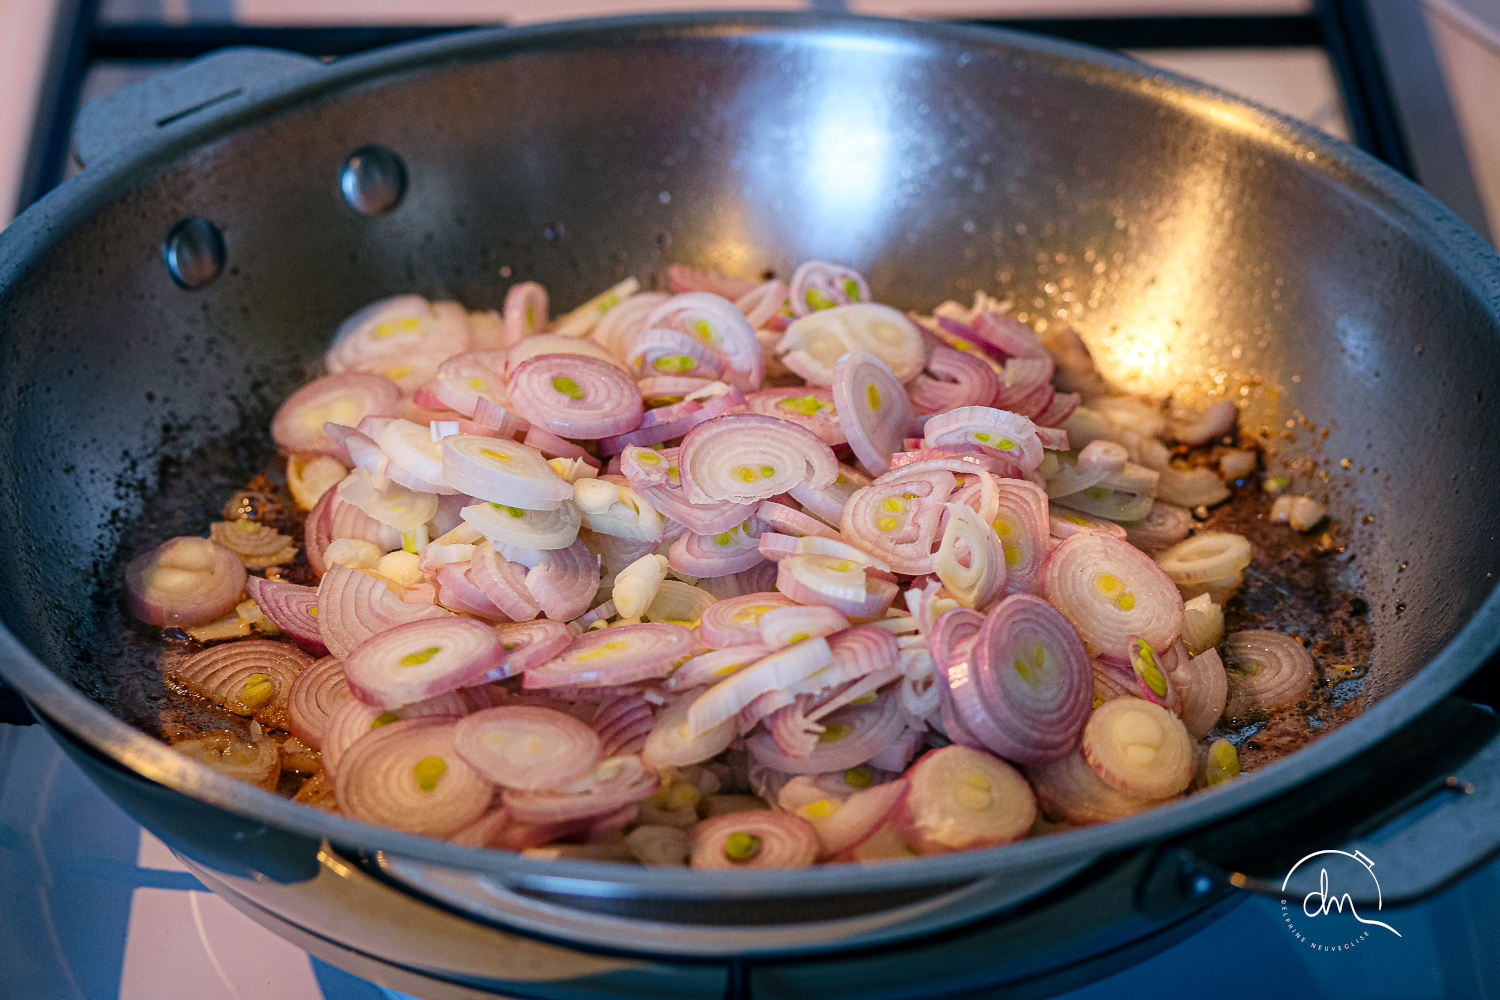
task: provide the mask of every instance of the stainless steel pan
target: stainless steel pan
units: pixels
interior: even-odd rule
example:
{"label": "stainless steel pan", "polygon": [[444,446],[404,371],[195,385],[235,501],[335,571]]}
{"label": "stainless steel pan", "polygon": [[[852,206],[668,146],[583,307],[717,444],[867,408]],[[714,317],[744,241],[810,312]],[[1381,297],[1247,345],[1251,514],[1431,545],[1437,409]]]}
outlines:
{"label": "stainless steel pan", "polygon": [[[0,235],[0,380],[0,527],[11,551],[0,563],[0,669],[82,764],[149,827],[271,908],[294,905],[339,865],[361,864],[484,919],[596,945],[693,954],[776,954],[887,941],[1010,912],[1102,883],[1124,911],[1173,919],[1223,895],[1229,870],[1277,875],[1304,850],[1370,834],[1389,899],[1427,893],[1491,854],[1499,843],[1493,714],[1474,706],[1500,638],[1494,574],[1500,567],[1500,261],[1469,229],[1417,188],[1354,149],[1216,91],[1103,53],[1004,32],[818,16],[659,17],[466,34],[325,65],[280,53],[240,50],[193,64],[86,110],[77,143],[86,169]],[[537,278],[566,304],[628,274],[659,277],[674,260],[751,272],[816,256],[850,262],[907,307],[992,289],[1032,316],[1077,326],[1107,371],[1131,388],[1159,392],[1219,379],[1238,387],[1271,430],[1304,419],[1328,436],[1293,448],[1319,460],[1352,556],[1334,564],[1368,598],[1376,643],[1360,719],[1235,785],[1117,823],[990,850],[862,868],[704,875],[579,862],[540,863],[418,838],[330,816],[216,776],[120,721],[100,704],[102,665],[121,651],[117,550],[126,524],[188,522],[193,512],[148,511],[147,500],[183,475],[243,475],[273,402],[311,368],[337,321],[366,300],[407,289],[494,307],[510,279]],[[1386,810],[1440,786],[1454,768],[1472,788],[1379,833]],[[1453,849],[1442,855],[1410,847],[1436,830]]]}

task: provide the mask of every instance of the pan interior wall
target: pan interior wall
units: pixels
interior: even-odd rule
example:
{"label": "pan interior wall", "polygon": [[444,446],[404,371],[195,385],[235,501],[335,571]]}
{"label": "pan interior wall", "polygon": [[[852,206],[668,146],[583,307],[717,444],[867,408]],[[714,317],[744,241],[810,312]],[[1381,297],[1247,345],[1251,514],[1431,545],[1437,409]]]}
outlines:
{"label": "pan interior wall", "polygon": [[[6,351],[0,371],[11,404],[0,417],[0,523],[12,555],[0,563],[0,617],[27,645],[84,690],[101,697],[102,659],[139,655],[118,609],[121,544],[203,531],[228,493],[264,464],[271,447],[264,429],[277,399],[313,371],[338,320],[372,299],[406,290],[495,309],[513,281],[543,281],[560,312],[630,274],[660,288],[667,263],[683,262],[751,275],[815,257],[853,264],[892,305],[918,307],[988,289],[1030,323],[1075,325],[1122,387],[1190,400],[1227,392],[1244,403],[1250,429],[1266,428],[1297,487],[1327,495],[1378,630],[1369,698],[1385,695],[1443,645],[1485,599],[1500,561],[1500,438],[1497,321],[1430,243],[1408,236],[1401,213],[1353,171],[1313,154],[1275,123],[1170,85],[999,45],[959,45],[877,31],[870,37],[768,30],[742,37],[644,32],[635,46],[598,48],[583,40],[529,52],[500,50],[390,74],[269,117],[137,176],[111,180],[115,193],[92,218],[61,234],[0,297]],[[360,216],[341,199],[338,169],[351,151],[375,143],[398,153],[410,179],[405,199],[386,215]],[[227,242],[227,270],[200,292],[178,289],[162,265],[161,239],[189,215],[215,221]],[[158,502],[201,480],[200,501]]]}

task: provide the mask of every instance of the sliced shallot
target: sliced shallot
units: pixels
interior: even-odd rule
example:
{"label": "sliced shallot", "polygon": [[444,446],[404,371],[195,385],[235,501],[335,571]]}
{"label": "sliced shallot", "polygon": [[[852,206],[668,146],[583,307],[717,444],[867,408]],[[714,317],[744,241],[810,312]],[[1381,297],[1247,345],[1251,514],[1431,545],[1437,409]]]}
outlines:
{"label": "sliced shallot", "polygon": [[511,369],[508,385],[513,406],[520,415],[532,423],[569,438],[594,439],[625,433],[639,425],[643,410],[641,398],[633,380],[615,365],[593,358],[569,354],[543,354],[530,359]]}
{"label": "sliced shallot", "polygon": [[1043,596],[1070,620],[1086,644],[1095,652],[1125,658],[1131,635],[1139,636],[1160,650],[1174,643],[1183,630],[1183,597],[1154,561],[1126,542],[1103,534],[1080,533],[1063,540],[1052,550],[1043,568]]}
{"label": "sliced shallot", "polygon": [[455,747],[460,755],[489,779],[506,788],[542,791],[557,788],[588,775],[595,769],[601,743],[592,728],[572,716],[549,708],[503,705],[474,713],[459,721],[455,737]]}
{"label": "sliced shallot", "polygon": [[348,653],[343,666],[351,691],[363,702],[389,710],[479,682],[504,656],[499,636],[486,624],[464,617],[448,617],[436,620],[417,620],[396,626],[369,637]]}
{"label": "sliced shallot", "polygon": [[401,397],[401,389],[390,379],[383,375],[355,372],[328,375],[307,384],[288,397],[277,410],[271,425],[272,437],[283,451],[289,453],[328,455],[337,458],[345,458],[347,454],[343,446],[329,435],[324,425],[329,422],[354,427],[366,416],[388,416],[394,414]]}
{"label": "sliced shallot", "polygon": [[867,350],[856,350],[838,359],[835,365],[832,386],[838,418],[851,448],[865,469],[873,475],[883,474],[889,467],[892,454],[901,450],[903,441],[914,420],[914,413],[909,399],[899,379],[879,356]]}
{"label": "sliced shallot", "polygon": [[231,612],[239,602],[245,590],[247,575],[240,558],[232,551],[208,539],[190,536],[178,536],[133,559],[126,568],[126,607],[134,617],[150,624],[166,626],[193,626],[210,622]]}
{"label": "sliced shallot", "polygon": [[1310,693],[1317,680],[1316,669],[1311,656],[1298,640],[1282,633],[1259,629],[1231,632],[1224,642],[1224,654],[1229,692],[1224,714],[1226,718],[1241,718],[1251,711],[1268,711],[1298,703]]}
{"label": "sliced shallot", "polygon": [[1084,757],[1104,782],[1129,795],[1150,799],[1163,799],[1180,793],[1190,784],[1197,763],[1192,740],[1182,722],[1165,707],[1139,698],[1123,697],[1107,701],[1093,712],[1084,728],[1082,746]]}
{"label": "sliced shallot", "polygon": [[664,623],[641,623],[616,626],[576,637],[567,649],[553,659],[529,670],[523,675],[523,685],[528,688],[616,686],[669,675],[679,660],[691,653],[695,644],[693,634],[682,626]]}
{"label": "sliced shallot", "polygon": [[294,678],[288,690],[287,729],[295,737],[314,750],[320,750],[329,718],[337,707],[352,696],[343,672],[342,663],[332,657],[324,657],[303,670]]}
{"label": "sliced shallot", "polygon": [[1205,737],[1217,723],[1227,706],[1228,686],[1226,670],[1216,649],[1210,648],[1197,656],[1181,660],[1172,675],[1172,680],[1180,693],[1182,704],[1180,716],[1190,736],[1197,740]]}
{"label": "sliced shallot", "polygon": [[441,837],[453,834],[478,820],[490,807],[491,784],[455,751],[455,726],[445,721],[425,718],[394,722],[368,733],[353,743],[344,753],[334,782],[340,809],[354,818],[413,833]]}
{"label": "sliced shallot", "polygon": [[321,638],[321,631],[317,616],[317,588],[300,586],[283,581],[251,576],[247,581],[247,589],[250,596],[273,623],[305,650],[315,656],[325,655],[328,651]]}
{"label": "sliced shallot", "polygon": [[1155,806],[1160,800],[1127,794],[1105,782],[1084,758],[1082,751],[1078,750],[1052,761],[1026,769],[1036,795],[1047,815],[1058,821],[1080,825],[1087,825],[1110,821],[1138,813]]}
{"label": "sliced shallot", "polygon": [[716,816],[698,823],[690,834],[690,862],[693,868],[719,869],[742,868],[779,868],[802,867],[812,864],[818,856],[820,842],[812,826],[799,817],[770,810],[750,810]]}
{"label": "sliced shallot", "polygon": [[171,666],[165,673],[169,681],[240,716],[251,716],[272,728],[285,728],[290,688],[296,677],[313,663],[312,658],[290,644],[260,639],[247,639],[209,647]]}
{"label": "sliced shallot", "polygon": [[994,846],[1011,842],[1025,835],[1036,818],[1036,800],[1025,778],[1009,764],[987,753],[962,746],[950,746],[928,752],[906,773],[908,787],[900,826],[909,843],[924,854]]}
{"label": "sliced shallot", "polygon": [[344,660],[355,647],[370,637],[402,623],[424,618],[442,618],[450,613],[431,604],[405,602],[387,586],[383,580],[347,566],[335,565],[325,572],[318,586],[317,601],[320,638],[330,654]]}
{"label": "sliced shallot", "polygon": [[444,483],[464,494],[488,501],[526,509],[554,510],[572,495],[572,486],[557,475],[540,452],[516,442],[481,436],[459,434],[444,437],[441,443],[443,476]]}
{"label": "sliced shallot", "polygon": [[815,488],[832,484],[838,473],[838,465],[827,445],[803,425],[762,414],[726,414],[692,428],[684,437],[679,457],[683,490],[688,500],[693,503],[732,502],[745,504],[781,494],[794,485],[805,484]]}

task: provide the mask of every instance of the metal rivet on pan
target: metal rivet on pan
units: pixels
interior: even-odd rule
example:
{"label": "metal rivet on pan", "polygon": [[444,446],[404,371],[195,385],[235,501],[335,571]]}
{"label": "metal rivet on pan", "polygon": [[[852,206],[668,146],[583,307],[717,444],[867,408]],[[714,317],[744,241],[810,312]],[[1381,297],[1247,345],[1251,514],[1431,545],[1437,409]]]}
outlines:
{"label": "metal rivet on pan", "polygon": [[403,161],[396,153],[383,146],[371,145],[355,150],[345,161],[340,173],[340,185],[345,201],[356,211],[365,215],[375,215],[390,211],[401,201],[406,191],[407,175]]}
{"label": "metal rivet on pan", "polygon": [[1184,895],[1188,898],[1194,900],[1202,899],[1212,893],[1216,885],[1214,879],[1207,873],[1191,864],[1186,864],[1179,870],[1179,884]]}
{"label": "metal rivet on pan", "polygon": [[203,289],[222,273],[226,258],[226,246],[220,229],[212,222],[201,217],[189,217],[179,222],[169,233],[163,247],[164,260],[173,279],[180,287],[189,290]]}

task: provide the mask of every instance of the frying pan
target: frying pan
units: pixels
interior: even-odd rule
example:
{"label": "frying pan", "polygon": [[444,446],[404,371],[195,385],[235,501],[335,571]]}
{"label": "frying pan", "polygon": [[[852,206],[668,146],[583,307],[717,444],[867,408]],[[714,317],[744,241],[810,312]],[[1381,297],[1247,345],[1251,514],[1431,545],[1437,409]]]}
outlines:
{"label": "frying pan", "polygon": [[[86,168],[0,235],[0,532],[10,551],[0,563],[0,670],[75,760],[147,828],[270,911],[303,904],[343,864],[473,918],[595,947],[690,955],[784,955],[875,944],[1011,916],[1101,885],[1115,910],[1168,921],[1203,908],[1235,887],[1269,891],[1306,850],[1352,843],[1379,862],[1386,903],[1429,894],[1493,854],[1500,843],[1500,742],[1488,707],[1500,609],[1493,576],[1500,567],[1500,261],[1467,227],[1416,187],[1352,148],[1220,92],[1096,51],[1000,31],[835,17],[760,15],[658,17],[463,34],[324,65],[280,52],[231,49],[86,108],[76,142]],[[1072,323],[1123,387],[1157,394],[1215,384],[1235,392],[1287,455],[1306,452],[1298,483],[1327,493],[1348,550],[1329,571],[1368,600],[1374,646],[1358,718],[1297,753],[1226,787],[1122,821],[1000,848],[879,865],[722,874],[529,859],[426,840],[319,812],[215,775],[108,711],[125,681],[120,659],[143,656],[118,608],[119,549],[133,527],[200,533],[204,512],[157,501],[192,482],[199,496],[244,479],[270,451],[263,429],[275,401],[312,370],[336,321],[367,301],[405,289],[494,308],[511,280],[538,279],[565,305],[632,273],[658,282],[671,261],[751,273],[812,257],[850,262],[901,308],[993,290],[1034,321]],[[1276,438],[1288,424],[1316,428],[1294,445]]]}

